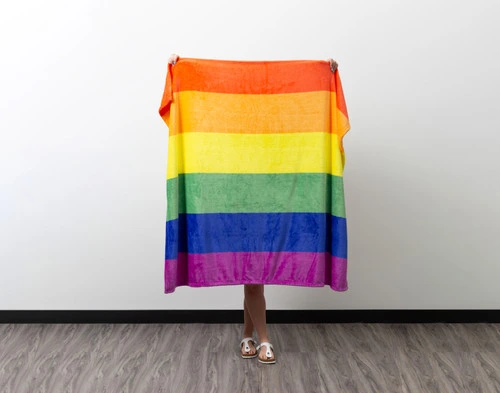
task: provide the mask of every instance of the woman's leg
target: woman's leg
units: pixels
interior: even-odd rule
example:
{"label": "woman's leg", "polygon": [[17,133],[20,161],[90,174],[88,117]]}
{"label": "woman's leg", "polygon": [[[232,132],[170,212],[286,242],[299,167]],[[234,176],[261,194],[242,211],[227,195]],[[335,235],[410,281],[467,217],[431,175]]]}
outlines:
{"label": "woman's leg", "polygon": [[[244,327],[243,338],[247,337],[251,337],[253,336],[254,326],[246,304],[246,297],[244,300]],[[248,344],[250,348],[250,354],[254,354],[256,353],[256,349],[253,343],[252,342],[248,342]],[[247,354],[244,351],[244,345],[241,345],[241,350],[243,354]]]}
{"label": "woman's leg", "polygon": [[[245,312],[245,317],[249,316],[251,320],[251,326],[249,322],[245,321],[245,334],[248,333],[253,332],[253,328],[255,327],[260,342],[269,341],[266,326],[266,303],[264,295],[264,284],[244,284],[244,291],[245,299],[244,304],[246,307],[248,315]],[[266,352],[267,346],[259,351],[259,357],[264,360],[266,360]],[[274,353],[272,357],[274,359]]]}

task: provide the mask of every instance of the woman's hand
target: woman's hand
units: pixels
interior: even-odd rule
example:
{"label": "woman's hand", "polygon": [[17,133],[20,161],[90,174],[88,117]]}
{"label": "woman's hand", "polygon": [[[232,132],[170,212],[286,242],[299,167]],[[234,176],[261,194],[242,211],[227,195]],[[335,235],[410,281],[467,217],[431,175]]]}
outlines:
{"label": "woman's hand", "polygon": [[333,71],[331,72],[335,72],[338,66],[338,63],[334,60],[330,58],[331,59],[327,59],[328,62],[329,60],[331,70]]}
{"label": "woman's hand", "polygon": [[178,61],[179,57],[177,54],[173,54],[169,57],[168,62],[168,63],[173,65]]}

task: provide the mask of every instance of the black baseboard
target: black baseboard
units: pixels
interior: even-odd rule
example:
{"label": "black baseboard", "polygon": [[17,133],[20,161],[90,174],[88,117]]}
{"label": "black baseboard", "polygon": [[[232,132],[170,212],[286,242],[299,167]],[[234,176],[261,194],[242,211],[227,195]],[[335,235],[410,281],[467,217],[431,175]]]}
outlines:
{"label": "black baseboard", "polygon": [[[0,310],[0,323],[43,323],[47,324],[60,323],[168,323],[243,323],[243,309],[239,310]],[[500,323],[500,310],[438,310],[434,309],[426,310],[384,310],[377,309],[373,310],[266,310],[266,320],[267,324],[292,323]]]}

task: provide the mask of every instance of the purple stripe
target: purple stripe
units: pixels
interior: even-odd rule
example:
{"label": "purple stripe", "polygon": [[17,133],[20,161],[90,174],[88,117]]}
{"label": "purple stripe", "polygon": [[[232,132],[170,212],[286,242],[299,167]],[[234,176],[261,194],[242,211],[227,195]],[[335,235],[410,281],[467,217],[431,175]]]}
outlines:
{"label": "purple stripe", "polygon": [[178,259],[166,259],[164,273],[165,293],[172,293],[179,286],[201,287],[250,284],[287,285],[314,287],[330,286],[332,290],[342,292],[348,289],[346,274],[347,270],[347,259],[334,256],[327,252],[229,252],[196,254],[183,252],[178,252]]}

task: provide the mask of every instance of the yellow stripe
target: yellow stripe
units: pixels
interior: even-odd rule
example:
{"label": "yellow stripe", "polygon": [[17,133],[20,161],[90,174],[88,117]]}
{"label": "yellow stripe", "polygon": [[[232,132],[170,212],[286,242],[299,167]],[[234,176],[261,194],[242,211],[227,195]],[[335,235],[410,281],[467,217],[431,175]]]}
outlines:
{"label": "yellow stripe", "polygon": [[346,117],[337,107],[335,92],[321,91],[281,94],[236,94],[190,91],[175,92],[169,113],[163,116],[170,130],[170,135],[179,133],[180,127],[184,133],[194,132],[245,133],[249,134],[264,133],[323,132],[328,132],[338,133],[338,128],[347,121]]}
{"label": "yellow stripe", "polygon": [[333,175],[342,176],[344,161],[338,143],[338,138],[333,134],[326,132],[317,132],[278,134],[241,134],[192,132],[177,134],[169,136],[168,149],[167,179],[174,178],[180,173],[292,173],[313,172],[328,173]]}

